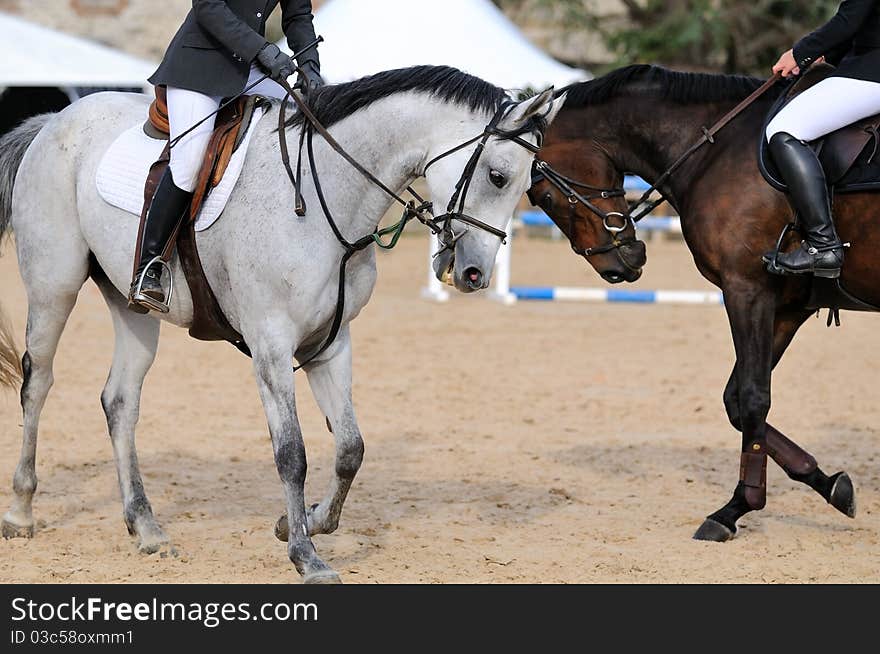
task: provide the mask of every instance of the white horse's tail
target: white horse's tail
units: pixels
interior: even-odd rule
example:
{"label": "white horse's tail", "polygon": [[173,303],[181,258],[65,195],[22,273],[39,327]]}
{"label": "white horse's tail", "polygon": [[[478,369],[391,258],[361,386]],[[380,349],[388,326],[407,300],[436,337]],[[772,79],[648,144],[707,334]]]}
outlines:
{"label": "white horse's tail", "polygon": [[[28,148],[53,114],[43,114],[29,119],[0,139],[0,247],[10,230],[10,223],[12,208],[12,197],[16,175]],[[17,388],[22,378],[21,361],[8,320],[0,309],[0,386]]]}
{"label": "white horse's tail", "polygon": [[26,152],[38,134],[54,114],[42,114],[28,119],[0,139],[0,241],[8,235],[12,204],[12,198],[15,180],[18,170]]}

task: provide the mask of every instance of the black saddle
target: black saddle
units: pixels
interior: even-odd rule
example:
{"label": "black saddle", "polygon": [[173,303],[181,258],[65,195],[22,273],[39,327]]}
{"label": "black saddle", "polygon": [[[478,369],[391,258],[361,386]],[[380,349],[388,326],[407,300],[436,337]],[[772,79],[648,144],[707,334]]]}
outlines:
{"label": "black saddle", "polygon": [[[880,118],[880,113],[836,131],[813,143],[814,148],[825,171],[829,185],[838,193],[880,191]],[[769,145],[765,136],[767,124],[795,97],[833,74],[836,68],[827,64],[821,64],[812,67],[809,71],[791,85],[788,91],[782,94],[770,111],[760,134],[759,157],[759,168],[766,181],[777,190],[787,192],[787,188],[780,176],[768,151]]]}

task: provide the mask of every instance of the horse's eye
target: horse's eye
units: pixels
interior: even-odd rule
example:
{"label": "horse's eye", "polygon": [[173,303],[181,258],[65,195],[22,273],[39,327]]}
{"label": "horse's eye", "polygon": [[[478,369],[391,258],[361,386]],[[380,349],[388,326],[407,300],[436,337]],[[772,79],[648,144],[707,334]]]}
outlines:
{"label": "horse's eye", "polygon": [[503,188],[507,183],[507,179],[505,175],[495,170],[491,170],[489,174],[489,178],[492,184],[499,188]]}
{"label": "horse's eye", "polygon": [[544,211],[549,213],[553,207],[553,200],[552,195],[548,192],[543,195],[540,201],[540,206]]}

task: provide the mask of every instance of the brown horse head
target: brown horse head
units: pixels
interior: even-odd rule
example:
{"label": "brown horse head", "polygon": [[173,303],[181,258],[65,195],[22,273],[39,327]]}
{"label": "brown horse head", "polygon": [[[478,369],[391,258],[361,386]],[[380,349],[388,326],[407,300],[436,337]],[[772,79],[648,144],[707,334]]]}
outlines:
{"label": "brown horse head", "polygon": [[[634,224],[628,215],[630,209],[623,192],[623,176],[601,144],[593,139],[570,138],[557,135],[545,141],[533,174],[533,184],[529,191],[529,199],[550,217],[570,241],[573,250],[585,258],[607,283],[633,282],[639,279],[646,261],[646,245],[636,238]],[[547,162],[552,162],[552,169],[547,169]]]}

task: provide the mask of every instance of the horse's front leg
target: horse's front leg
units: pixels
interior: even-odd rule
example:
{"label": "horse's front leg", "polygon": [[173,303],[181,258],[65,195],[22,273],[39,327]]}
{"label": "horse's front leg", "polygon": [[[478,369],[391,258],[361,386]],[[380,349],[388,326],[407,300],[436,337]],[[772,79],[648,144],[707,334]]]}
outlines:
{"label": "horse's front leg", "polygon": [[773,356],[775,297],[772,289],[749,280],[734,280],[724,285],[724,297],[735,346],[739,412],[739,419],[742,435],[742,448],[739,480],[731,500],[723,507],[708,517],[696,532],[694,538],[720,542],[728,540],[735,534],[737,521],[748,512],[764,508],[766,502],[767,428],[766,420],[770,409]]}
{"label": "horse's front leg", "polygon": [[[362,462],[364,450],[364,444],[355,417],[352,399],[352,366],[351,343],[348,327],[344,327],[331,349],[318,361],[311,363],[306,369],[310,385],[317,402],[327,419],[329,428],[334,435],[336,446],[334,473],[327,495],[321,502],[312,506],[308,512],[308,527],[310,535],[332,533],[336,530],[346,497]],[[283,541],[287,539],[288,528],[286,516],[282,516],[276,525],[276,536]]]}
{"label": "horse's front leg", "polygon": [[306,453],[295,406],[293,361],[294,344],[280,335],[290,331],[276,326],[265,329],[256,339],[249,339],[252,348],[254,369],[271,436],[276,466],[284,488],[289,528],[288,539],[288,556],[306,583],[338,583],[340,579],[336,573],[320,559],[309,536],[304,498],[304,484],[307,471]]}
{"label": "horse's front leg", "polygon": [[[855,517],[856,508],[854,487],[848,473],[838,472],[830,476],[824,473],[812,455],[771,425],[767,423],[766,436],[768,454],[785,472],[791,479],[805,484],[821,495],[824,499],[838,510],[851,518]],[[813,312],[800,309],[776,313],[774,329],[773,366],[777,365],[798,330],[804,322]],[[739,408],[738,374],[735,366],[724,393],[724,401],[731,424],[740,432],[742,429]]]}

